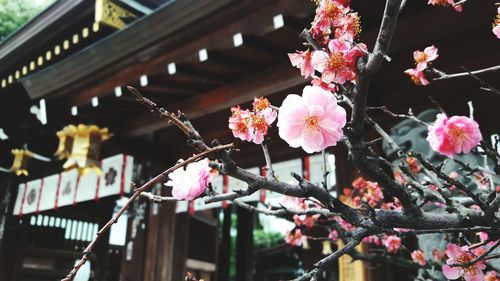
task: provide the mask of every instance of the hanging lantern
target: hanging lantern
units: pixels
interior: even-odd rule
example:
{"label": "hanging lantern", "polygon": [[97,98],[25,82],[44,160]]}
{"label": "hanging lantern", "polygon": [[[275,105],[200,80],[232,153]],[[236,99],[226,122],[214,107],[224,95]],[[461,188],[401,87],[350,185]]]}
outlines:
{"label": "hanging lantern", "polygon": [[66,126],[63,130],[58,132],[60,143],[56,155],[60,158],[66,158],[67,160],[63,165],[64,170],[68,170],[73,168],[77,168],[80,174],[83,175],[93,169],[97,174],[101,173],[99,156],[101,143],[111,137],[111,135],[107,128],[100,128],[95,125],[88,125],[79,124],[78,126],[72,125]]}
{"label": "hanging lantern", "polygon": [[21,149],[12,149],[11,152],[14,156],[14,160],[12,165],[9,171],[14,173],[18,176],[25,175],[23,176],[28,176],[28,164],[30,159],[33,158],[33,153],[27,150]]}
{"label": "hanging lantern", "polygon": [[322,243],[322,254],[325,255],[329,255],[333,253],[331,246],[331,244],[329,240],[324,240]]}
{"label": "hanging lantern", "polygon": [[60,160],[68,158],[71,152],[73,143],[73,136],[72,136],[67,133],[68,131],[66,128],[70,127],[68,126],[63,129],[63,130],[59,131],[56,133],[59,139],[59,144],[57,150],[54,155]]}

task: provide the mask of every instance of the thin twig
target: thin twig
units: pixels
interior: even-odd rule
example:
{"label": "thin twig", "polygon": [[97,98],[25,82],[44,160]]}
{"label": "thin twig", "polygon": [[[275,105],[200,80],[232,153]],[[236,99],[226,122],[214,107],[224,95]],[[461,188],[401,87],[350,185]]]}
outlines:
{"label": "thin twig", "polygon": [[322,150],[322,160],[323,178],[323,188],[324,186],[325,190],[328,190],[328,176],[329,172],[327,169],[327,160],[326,151],[324,150]]}
{"label": "thin twig", "polygon": [[275,177],[274,171],[272,167],[272,163],[268,147],[266,142],[264,141],[261,145],[264,154],[266,165],[266,176],[274,179]]}
{"label": "thin twig", "polygon": [[[448,74],[442,71],[435,68],[432,69],[441,76],[439,76],[433,79],[434,80],[436,81],[441,80],[451,79],[455,78],[464,77],[468,76],[472,74],[475,75],[489,72],[494,71],[500,71],[500,65],[496,66],[495,66],[478,70],[472,71],[461,72],[459,73]],[[461,2],[456,2],[459,3]]]}
{"label": "thin twig", "polygon": [[153,203],[162,203],[166,202],[181,201],[173,197],[168,197],[152,194],[154,193],[148,192],[144,192],[139,195],[149,200]]}

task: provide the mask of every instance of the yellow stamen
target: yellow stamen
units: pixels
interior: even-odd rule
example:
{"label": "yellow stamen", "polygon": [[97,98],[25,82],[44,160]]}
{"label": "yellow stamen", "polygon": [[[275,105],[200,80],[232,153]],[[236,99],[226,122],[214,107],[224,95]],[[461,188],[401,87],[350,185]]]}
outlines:
{"label": "yellow stamen", "polygon": [[308,129],[318,129],[319,125],[319,119],[318,117],[313,115],[314,116],[308,116],[305,121],[306,125]]}

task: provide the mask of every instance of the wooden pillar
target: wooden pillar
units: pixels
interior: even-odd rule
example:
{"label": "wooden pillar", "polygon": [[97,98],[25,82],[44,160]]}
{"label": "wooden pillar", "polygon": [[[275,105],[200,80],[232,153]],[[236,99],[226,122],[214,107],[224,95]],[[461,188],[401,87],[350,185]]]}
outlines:
{"label": "wooden pillar", "polygon": [[253,213],[245,209],[240,207],[236,207],[237,211],[237,235],[236,262],[236,280],[241,281],[249,281],[253,280]]}
{"label": "wooden pillar", "polygon": [[223,215],[223,221],[221,230],[221,240],[219,244],[218,253],[218,258],[217,271],[218,281],[229,281],[230,264],[231,248],[231,237],[230,232],[232,219],[231,221],[232,211],[232,204],[226,208],[222,209]]}
{"label": "wooden pillar", "polygon": [[167,202],[160,205],[150,204],[149,221],[147,227],[147,238],[144,265],[144,281],[167,281],[172,280],[170,276],[170,272],[172,268],[173,242],[175,215],[175,203],[171,202]]}
{"label": "wooden pillar", "polygon": [[141,280],[144,275],[144,266],[145,250],[147,233],[146,228],[142,228],[142,224],[145,224],[144,218],[140,219],[143,214],[137,214],[147,203],[143,202],[135,202],[133,206],[134,208],[135,217],[129,216],[127,236],[127,243],[124,248],[123,255],[122,267],[120,278],[121,281],[128,281]]}
{"label": "wooden pillar", "polygon": [[187,213],[176,214],[175,223],[175,232],[174,236],[175,242],[173,247],[174,255],[172,258],[172,281],[180,280],[184,280],[186,271],[186,264],[188,251],[189,227],[189,214]]}
{"label": "wooden pillar", "polygon": [[157,272],[157,276],[156,281],[174,280],[171,277],[171,273],[173,269],[172,262],[173,250],[174,246],[175,222],[175,202],[167,202],[163,203],[160,209],[160,221],[158,237],[158,241],[157,264],[156,268]]}

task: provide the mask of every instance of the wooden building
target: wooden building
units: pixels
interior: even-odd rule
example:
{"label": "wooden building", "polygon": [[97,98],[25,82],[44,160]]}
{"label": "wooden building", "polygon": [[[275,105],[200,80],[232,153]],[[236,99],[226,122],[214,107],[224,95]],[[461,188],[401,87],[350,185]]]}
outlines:
{"label": "wooden building", "polygon": [[[133,85],[144,95],[171,111],[182,110],[206,139],[218,139],[221,143],[236,142],[241,151],[234,156],[244,168],[263,165],[260,147],[236,141],[227,127],[229,108],[238,104],[247,105],[255,96],[266,96],[277,106],[288,93],[299,93],[307,82],[289,62],[286,53],[304,49],[298,35],[313,20],[315,7],[311,0],[95,0],[59,0],[0,45],[0,126],[10,138],[0,142],[0,166],[10,166],[10,150],[28,145],[29,149],[43,155],[52,155],[57,147],[56,131],[69,124],[95,124],[108,128],[115,136],[102,147],[102,157],[123,153],[133,155],[136,166],[135,179],[139,183],[191,153],[182,134],[138,105],[126,91],[125,85]],[[500,63],[499,42],[492,36],[490,26],[496,10],[481,1],[469,1],[460,15],[450,9],[429,7],[424,1],[408,1],[397,28],[390,54],[392,59],[374,79],[370,87],[369,104],[386,105],[394,111],[406,112],[410,106],[416,113],[431,106],[426,96],[432,95],[450,112],[467,114],[467,101],[473,100],[476,110],[475,115],[486,135],[499,132],[499,124],[491,120],[491,112],[498,109],[499,97],[480,91],[476,81],[466,78],[433,83],[427,87],[415,87],[402,72],[413,65],[412,51],[433,44],[440,48],[439,68],[448,72],[458,72],[461,65],[474,70]],[[153,205],[140,200],[131,211],[125,246],[113,246],[104,241],[91,258],[95,266],[91,280],[181,280],[187,270],[196,272],[208,280],[228,280],[229,271],[231,208],[176,214],[176,204]],[[30,223],[31,217],[18,218],[11,215],[19,183],[60,172],[61,162],[35,164],[28,179],[2,174],[0,192],[5,199],[9,193],[11,201],[6,201],[4,230],[0,260],[0,275],[10,280],[53,280],[64,275],[86,241],[74,239],[65,239],[61,229]],[[111,217],[118,195],[103,199],[60,208],[40,215],[101,225]],[[236,280],[252,280],[253,265],[252,240],[253,214],[238,209]],[[353,1],[352,5],[362,16],[363,30],[361,40],[371,47],[377,34],[384,1]],[[305,157],[302,151],[290,149],[272,130],[269,144],[274,162]],[[345,151],[340,147],[331,150],[336,156],[337,186],[342,187],[351,181],[355,171],[346,160]],[[388,127],[398,121],[374,111],[374,117]],[[31,112],[39,112],[45,103],[46,124],[42,124]],[[397,270],[386,270],[383,280],[395,280]],[[494,84],[499,82],[494,73],[483,76]],[[26,265],[48,262],[47,268]]]}

